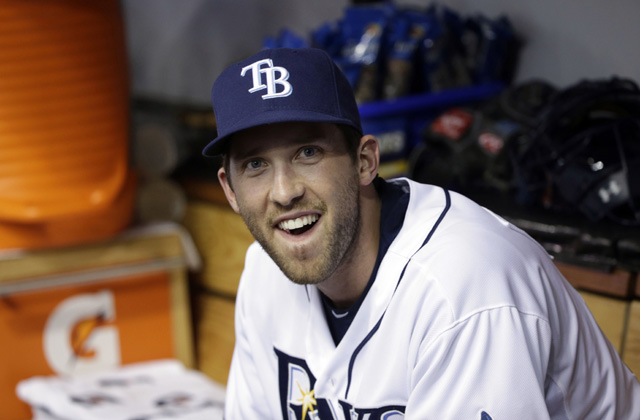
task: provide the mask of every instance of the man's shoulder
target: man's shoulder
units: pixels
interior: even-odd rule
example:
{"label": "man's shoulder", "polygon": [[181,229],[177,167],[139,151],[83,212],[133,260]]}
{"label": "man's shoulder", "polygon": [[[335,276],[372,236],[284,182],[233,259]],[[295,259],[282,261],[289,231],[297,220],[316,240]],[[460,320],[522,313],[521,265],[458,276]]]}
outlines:
{"label": "man's shoulder", "polygon": [[[425,242],[421,249],[410,258],[419,269],[420,277],[411,280],[436,284],[453,311],[459,316],[492,307],[511,306],[537,313],[547,312],[537,303],[546,301],[544,296],[549,290],[543,285],[549,282],[549,278],[558,276],[552,265],[552,260],[540,245],[524,232],[503,218],[484,208],[462,195],[436,187],[412,184],[412,193],[429,192],[432,203],[418,203],[413,207],[422,211],[412,211],[409,219],[424,219],[425,211],[421,209],[442,207],[441,214],[425,238]],[[425,197],[416,197],[417,202]],[[447,198],[438,198],[439,194]]]}

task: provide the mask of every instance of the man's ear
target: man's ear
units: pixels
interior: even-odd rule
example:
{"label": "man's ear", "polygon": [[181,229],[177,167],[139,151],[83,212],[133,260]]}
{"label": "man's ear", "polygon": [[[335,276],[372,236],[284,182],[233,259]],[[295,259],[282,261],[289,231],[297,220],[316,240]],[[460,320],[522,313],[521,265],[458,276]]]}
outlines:
{"label": "man's ear", "polygon": [[378,173],[380,157],[379,150],[379,145],[377,139],[371,135],[366,135],[361,138],[358,153],[359,173],[361,185],[369,185],[374,180]]}
{"label": "man's ear", "polygon": [[223,189],[227,199],[233,210],[237,213],[239,213],[239,209],[234,191],[231,187],[229,182],[228,175],[223,165],[218,171],[218,179]]}

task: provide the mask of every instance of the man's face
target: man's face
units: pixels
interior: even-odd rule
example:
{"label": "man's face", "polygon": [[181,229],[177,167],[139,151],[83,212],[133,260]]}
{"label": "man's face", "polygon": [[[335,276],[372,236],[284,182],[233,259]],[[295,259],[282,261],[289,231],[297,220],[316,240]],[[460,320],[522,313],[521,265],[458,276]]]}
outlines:
{"label": "man's face", "polygon": [[[293,281],[300,284],[318,284],[330,276],[349,257],[360,228],[359,178],[355,163],[347,151],[346,142],[340,129],[336,125],[311,123],[281,123],[249,129],[235,135],[230,145],[228,171],[220,169],[219,176],[232,207],[240,213],[252,234],[285,274]],[[232,191],[227,183],[229,179],[233,187]]]}

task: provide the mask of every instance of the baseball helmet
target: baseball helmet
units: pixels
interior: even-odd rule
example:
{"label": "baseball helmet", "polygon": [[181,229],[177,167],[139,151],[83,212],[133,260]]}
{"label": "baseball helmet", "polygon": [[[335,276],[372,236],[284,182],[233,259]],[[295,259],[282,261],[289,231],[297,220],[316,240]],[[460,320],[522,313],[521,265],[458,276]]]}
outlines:
{"label": "baseball helmet", "polygon": [[608,218],[618,223],[636,225],[640,224],[640,88],[631,80],[614,77],[606,80],[585,80],[558,92],[541,114],[536,128],[529,133],[527,141],[519,143],[514,166],[520,189],[519,196],[562,212],[581,212],[591,220],[596,221]]}

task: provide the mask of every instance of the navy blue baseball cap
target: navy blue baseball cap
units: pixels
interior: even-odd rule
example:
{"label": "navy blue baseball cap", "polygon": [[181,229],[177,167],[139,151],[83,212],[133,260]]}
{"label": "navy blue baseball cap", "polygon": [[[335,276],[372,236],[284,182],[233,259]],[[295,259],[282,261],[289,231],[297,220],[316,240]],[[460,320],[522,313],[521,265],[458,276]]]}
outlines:
{"label": "navy blue baseball cap", "polygon": [[300,121],[305,122],[318,122],[342,124],[352,127],[362,134],[360,116],[352,88],[345,76],[325,51],[315,48],[301,48],[297,49],[280,48],[262,50],[251,57],[232,65],[223,71],[214,83],[212,90],[212,103],[217,125],[217,137],[203,149],[203,156],[215,156],[224,152],[226,142],[232,134],[253,127],[272,123]]}

